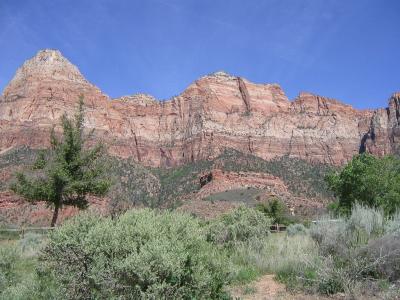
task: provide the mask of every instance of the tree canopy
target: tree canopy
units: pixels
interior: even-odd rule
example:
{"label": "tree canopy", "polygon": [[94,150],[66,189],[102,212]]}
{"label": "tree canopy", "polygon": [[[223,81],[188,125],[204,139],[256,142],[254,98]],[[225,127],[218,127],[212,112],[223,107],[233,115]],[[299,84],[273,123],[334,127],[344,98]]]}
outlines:
{"label": "tree canopy", "polygon": [[334,193],[338,200],[336,209],[340,212],[345,213],[349,213],[354,204],[358,203],[372,207],[383,209],[386,215],[391,215],[397,211],[400,207],[400,159],[393,156],[388,156],[381,158],[375,157],[369,154],[361,154],[356,156],[340,171],[329,174],[326,178],[329,187]]}
{"label": "tree canopy", "polygon": [[51,146],[50,150],[40,152],[30,172],[24,172],[17,173],[16,180],[11,186],[12,190],[32,202],[45,201],[50,206],[54,206],[54,211],[51,226],[55,226],[58,216],[59,209],[65,206],[73,206],[83,210],[88,205],[87,196],[89,194],[101,196],[106,194],[110,186],[110,181],[105,178],[105,166],[101,159],[104,153],[104,146],[100,143],[91,148],[84,147],[85,143],[92,134],[84,135],[84,115],[83,96],[79,101],[79,108],[74,118],[68,118],[66,114],[62,115],[61,122],[63,132],[62,136],[58,138],[53,128],[50,136]]}

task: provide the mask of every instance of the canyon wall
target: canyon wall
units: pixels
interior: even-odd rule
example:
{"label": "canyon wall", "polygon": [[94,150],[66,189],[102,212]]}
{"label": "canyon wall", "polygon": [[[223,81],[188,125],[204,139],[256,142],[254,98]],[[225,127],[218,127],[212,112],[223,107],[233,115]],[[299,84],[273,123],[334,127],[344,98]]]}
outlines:
{"label": "canyon wall", "polygon": [[80,94],[84,96],[86,116],[85,125],[88,130],[94,129],[94,139],[105,141],[110,153],[124,158],[131,157],[145,165],[167,167],[184,164],[192,161],[214,158],[226,148],[231,148],[269,160],[277,157],[286,156],[335,165],[342,165],[355,154],[365,151],[378,155],[398,153],[400,144],[400,94],[395,94],[390,98],[388,108],[375,110],[359,110],[335,100],[303,92],[293,101],[289,100],[278,84],[255,84],[243,78],[219,72],[198,79],[179,95],[167,101],[158,101],[151,96],[142,94],[112,99],[84,78],[77,68],[56,50],[42,50],[19,69],[0,97],[0,154],[24,144],[37,149],[49,146],[49,132],[53,127],[60,132],[59,120],[63,113],[74,115]]}

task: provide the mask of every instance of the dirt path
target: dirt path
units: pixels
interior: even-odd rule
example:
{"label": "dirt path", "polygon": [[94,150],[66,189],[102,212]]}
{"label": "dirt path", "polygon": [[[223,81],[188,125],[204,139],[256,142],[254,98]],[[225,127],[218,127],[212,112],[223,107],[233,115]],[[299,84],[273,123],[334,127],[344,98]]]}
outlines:
{"label": "dirt path", "polygon": [[328,298],[319,296],[312,295],[296,294],[292,294],[286,290],[285,285],[278,282],[274,279],[274,275],[264,275],[255,282],[246,286],[236,287],[231,290],[231,294],[234,299],[249,300],[321,300],[328,299],[332,300],[332,298]]}
{"label": "dirt path", "polygon": [[264,275],[257,281],[251,284],[241,287],[236,287],[231,291],[233,299],[253,300],[257,299],[280,299],[276,297],[278,297],[286,292],[284,285],[274,280],[274,275]]}

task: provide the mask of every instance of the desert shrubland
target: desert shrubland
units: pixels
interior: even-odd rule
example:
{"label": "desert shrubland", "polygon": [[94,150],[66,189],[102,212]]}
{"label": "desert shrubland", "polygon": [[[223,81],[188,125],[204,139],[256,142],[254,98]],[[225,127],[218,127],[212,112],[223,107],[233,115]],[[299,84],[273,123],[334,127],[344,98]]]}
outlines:
{"label": "desert shrubland", "polygon": [[264,274],[275,274],[275,279],[285,284],[290,293],[330,294],[343,293],[350,298],[366,298],[370,295],[391,299],[399,295],[400,253],[400,232],[397,225],[398,214],[388,218],[381,210],[354,204],[350,216],[336,218],[322,217],[308,228],[301,224],[289,225],[287,233],[270,234],[269,227],[272,221],[265,214],[255,209],[242,206],[211,221],[207,221],[174,211],[143,209],[130,210],[113,218],[86,213],[73,218],[44,237],[37,234],[27,234],[20,241],[0,246],[0,282],[1,288],[0,299],[117,299],[229,299],[229,286],[249,284]]}

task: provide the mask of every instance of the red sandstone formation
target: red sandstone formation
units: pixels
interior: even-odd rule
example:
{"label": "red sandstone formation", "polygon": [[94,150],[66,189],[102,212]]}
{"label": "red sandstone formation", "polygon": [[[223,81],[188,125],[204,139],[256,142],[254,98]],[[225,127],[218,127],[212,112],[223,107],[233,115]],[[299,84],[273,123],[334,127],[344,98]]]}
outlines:
{"label": "red sandstone formation", "polygon": [[144,94],[111,99],[84,78],[76,67],[55,50],[43,50],[20,67],[0,98],[0,152],[23,145],[41,148],[49,143],[49,130],[55,125],[58,130],[59,118],[64,113],[73,114],[80,94],[84,95],[87,115],[85,126],[89,129],[95,128],[96,137],[106,141],[110,152],[121,157],[132,157],[145,165],[160,166],[172,166],[195,160],[213,158],[227,146],[266,159],[271,159],[284,155],[338,165],[348,160],[362,149],[379,155],[396,152],[400,137],[399,120],[399,94],[395,94],[390,100],[388,109],[360,111],[334,100],[306,93],[302,93],[291,103],[278,84],[254,84],[245,79],[218,72],[201,78],[193,83],[180,95],[164,102],[158,102],[152,97]]}
{"label": "red sandstone formation", "polygon": [[322,213],[327,203],[325,199],[317,199],[298,197],[291,194],[284,182],[279,178],[266,173],[244,172],[225,172],[219,169],[215,169],[200,176],[203,187],[195,194],[191,194],[186,196],[181,199],[183,203],[179,208],[180,211],[188,212],[207,219],[215,217],[247,202],[245,201],[236,201],[232,199],[226,198],[225,200],[211,201],[207,197],[218,193],[237,189],[238,191],[250,188],[259,189],[253,200],[246,204],[253,205],[266,202],[274,198],[278,198],[284,201],[287,206],[294,215],[300,215],[304,217],[313,217]]}
{"label": "red sandstone formation", "polygon": [[[43,148],[49,145],[49,131],[53,128],[60,131],[59,120],[63,113],[71,115],[75,112],[79,96],[84,95],[86,114],[86,128],[95,132],[94,139],[101,139],[107,143],[110,153],[124,158],[131,157],[144,165],[169,167],[197,160],[214,158],[226,148],[231,148],[269,160],[286,155],[311,161],[339,165],[349,160],[354,154],[365,151],[378,155],[400,153],[400,92],[390,98],[388,108],[375,110],[358,110],[336,100],[302,92],[294,101],[290,101],[278,84],[254,84],[245,79],[220,72],[205,76],[192,83],[182,94],[162,103],[150,95],[140,94],[111,99],[83,77],[79,70],[56,50],[43,50],[30,60],[26,61],[0,96],[0,154],[24,145],[36,148]],[[300,198],[290,194],[281,179],[266,174],[254,173],[223,173],[214,169],[212,181],[195,194],[188,195],[181,209],[209,217],[235,207],[237,203],[214,203],[200,200],[215,192],[249,186],[264,189],[266,194],[276,194],[297,211],[311,207],[317,210],[323,207],[321,200]],[[7,219],[29,220],[35,223],[46,223],[51,212],[41,204],[33,206],[22,202],[15,196],[7,192],[0,192],[0,209]],[[15,170],[14,165],[0,169],[0,180],[7,181]],[[94,202],[94,207],[104,211],[104,204]],[[64,217],[73,214],[75,210],[65,210]]]}

